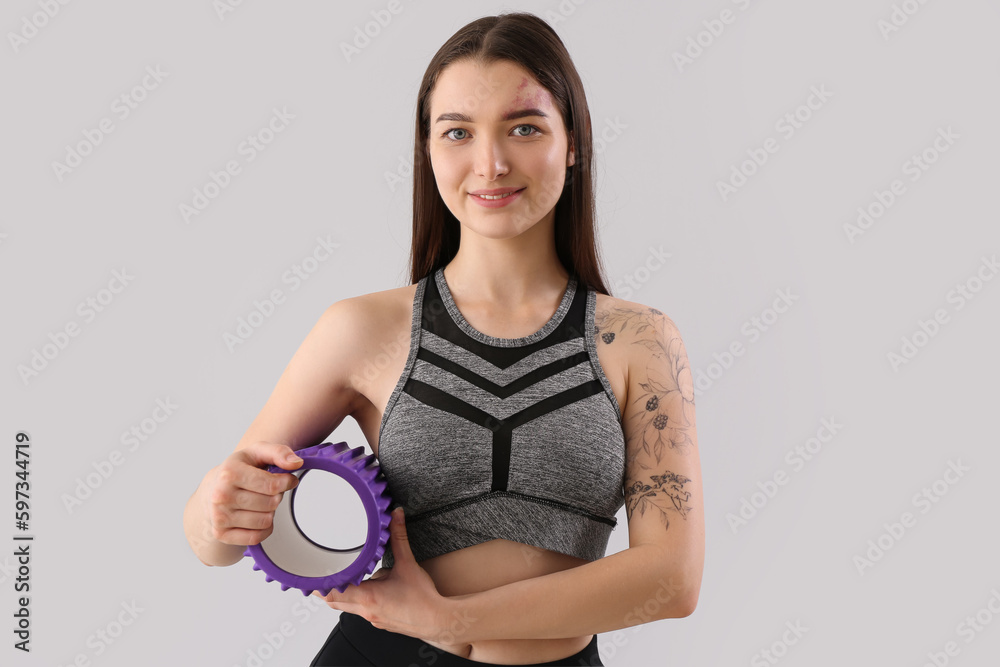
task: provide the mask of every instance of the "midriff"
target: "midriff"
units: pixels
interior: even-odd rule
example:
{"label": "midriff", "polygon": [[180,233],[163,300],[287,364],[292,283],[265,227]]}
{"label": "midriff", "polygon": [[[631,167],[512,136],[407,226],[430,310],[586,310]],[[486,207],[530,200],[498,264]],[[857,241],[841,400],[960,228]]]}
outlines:
{"label": "midriff", "polygon": [[[423,560],[419,564],[428,572],[440,594],[447,597],[474,594],[512,583],[576,567],[589,561],[564,554],[504,539],[496,539]],[[372,361],[361,357],[383,354],[378,373],[354,376],[373,378],[354,388],[358,391],[358,404],[352,413],[377,458],[379,430],[385,408],[405,365],[409,350],[410,328],[415,285],[369,294],[371,337],[371,355],[358,355],[358,369],[371,367]],[[553,661],[573,655],[588,646],[593,634],[570,638],[501,639],[452,644],[422,640],[445,651],[476,661],[512,665]],[[624,406],[625,370],[622,360],[601,357],[600,362],[620,404]],[[598,304],[611,297],[597,294]]]}
{"label": "midriff", "polygon": [[[476,593],[511,583],[575,567],[588,561],[563,554],[507,540],[497,539],[424,560],[419,563],[430,575],[440,593],[447,597]],[[436,643],[423,638],[428,644],[469,659],[482,662],[513,665],[552,661],[575,654],[587,646],[593,635],[552,639],[511,639],[479,641],[462,644],[448,644]]]}

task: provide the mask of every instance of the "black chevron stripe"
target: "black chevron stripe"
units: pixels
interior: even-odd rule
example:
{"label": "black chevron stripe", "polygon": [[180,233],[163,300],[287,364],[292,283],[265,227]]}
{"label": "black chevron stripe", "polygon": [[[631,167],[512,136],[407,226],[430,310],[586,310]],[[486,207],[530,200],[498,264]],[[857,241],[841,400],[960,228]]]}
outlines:
{"label": "black chevron stripe", "polygon": [[441,356],[421,346],[416,354],[418,358],[451,373],[500,398],[506,398],[528,387],[563,371],[588,361],[588,352],[584,350],[541,366],[535,369],[506,385],[500,385],[457,363]]}
{"label": "black chevron stripe", "polygon": [[513,414],[505,420],[496,417],[479,408],[432,385],[410,377],[404,385],[402,390],[417,400],[431,406],[463,418],[470,422],[488,429],[496,433],[504,429],[511,430],[550,412],[603,391],[603,386],[597,379],[591,380],[548,397]]}
{"label": "black chevron stripe", "polygon": [[598,380],[594,379],[558,393],[529,406],[511,416],[502,423],[508,426],[511,430],[550,412],[603,391],[603,386]]}
{"label": "black chevron stripe", "polygon": [[603,391],[603,387],[598,380],[592,380],[544,399],[512,415],[502,423],[501,429],[494,434],[493,445],[493,479],[492,490],[507,490],[509,482],[509,475],[511,451],[511,433],[513,429],[528,422],[565,406]]}
{"label": "black chevron stripe", "polygon": [[587,290],[578,285],[571,302],[570,308],[556,328],[547,336],[531,344],[519,347],[503,347],[486,344],[474,339],[459,328],[448,312],[435,282],[432,273],[427,281],[421,315],[421,328],[426,330],[489,361],[500,368],[507,368],[540,349],[569,340],[583,336],[584,332],[578,323],[583,323],[586,304]]}
{"label": "black chevron stripe", "polygon": [[488,413],[434,386],[410,377],[404,385],[402,391],[410,395],[417,400],[428,405],[461,417],[472,423],[486,428],[495,432],[502,425],[502,421],[497,419]]}
{"label": "black chevron stripe", "polygon": [[512,434],[513,429],[560,408],[603,391],[603,385],[595,379],[546,398],[521,410],[504,420],[496,417],[440,389],[410,377],[402,389],[417,400],[465,419],[470,422],[484,427],[493,432],[492,453],[492,491],[508,490]]}

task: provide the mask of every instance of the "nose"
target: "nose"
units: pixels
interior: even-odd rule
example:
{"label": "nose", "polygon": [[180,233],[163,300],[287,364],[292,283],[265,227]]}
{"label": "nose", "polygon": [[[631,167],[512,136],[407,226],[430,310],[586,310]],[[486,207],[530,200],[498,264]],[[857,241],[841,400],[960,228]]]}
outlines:
{"label": "nose", "polygon": [[509,172],[506,156],[502,146],[502,142],[488,136],[484,138],[480,138],[476,147],[474,159],[474,167],[476,175],[488,181],[493,181]]}

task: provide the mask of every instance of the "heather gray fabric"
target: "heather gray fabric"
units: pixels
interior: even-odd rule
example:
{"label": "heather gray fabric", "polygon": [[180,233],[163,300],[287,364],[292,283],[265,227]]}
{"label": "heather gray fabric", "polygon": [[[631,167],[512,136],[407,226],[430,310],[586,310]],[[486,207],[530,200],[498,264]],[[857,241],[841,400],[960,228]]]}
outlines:
{"label": "heather gray fabric", "polygon": [[[618,402],[598,361],[594,320],[596,291],[576,289],[578,281],[572,276],[556,313],[538,332],[521,338],[505,339],[488,336],[472,328],[458,310],[440,268],[419,281],[414,296],[409,355],[382,417],[379,439],[379,462],[393,499],[390,509],[403,505],[409,542],[417,562],[500,537],[593,561],[603,557],[624,501],[625,443]],[[388,544],[382,566],[391,568],[395,560]]]}

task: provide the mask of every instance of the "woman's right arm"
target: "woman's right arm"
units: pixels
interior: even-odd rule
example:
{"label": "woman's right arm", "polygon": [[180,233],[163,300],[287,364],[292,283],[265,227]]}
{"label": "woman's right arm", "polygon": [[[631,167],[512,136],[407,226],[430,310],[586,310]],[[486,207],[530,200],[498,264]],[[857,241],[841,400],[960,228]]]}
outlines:
{"label": "woman's right arm", "polygon": [[184,512],[184,530],[191,548],[205,565],[228,566],[240,561],[247,545],[259,543],[271,533],[273,514],[284,492],[299,482],[293,474],[273,474],[266,471],[267,465],[274,464],[287,469],[296,469],[302,461],[288,462],[295,451],[322,442],[355,408],[360,395],[350,382],[361,350],[366,347],[362,305],[358,297],[335,302],[326,310],[300,346],[280,377],[271,395],[232,453],[218,465],[210,469],[186,504]]}

